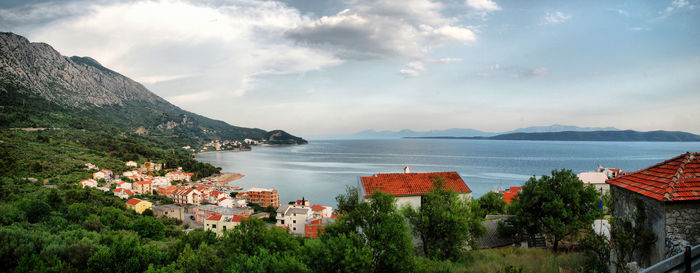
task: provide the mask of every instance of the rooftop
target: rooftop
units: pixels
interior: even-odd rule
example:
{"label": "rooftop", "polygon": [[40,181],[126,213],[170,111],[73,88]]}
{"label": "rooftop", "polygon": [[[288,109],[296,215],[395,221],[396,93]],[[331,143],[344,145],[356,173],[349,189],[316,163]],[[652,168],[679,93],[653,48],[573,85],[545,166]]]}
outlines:
{"label": "rooftop", "polygon": [[143,200],[135,199],[137,198],[133,198],[131,199],[126,202],[127,204],[136,205],[142,201]]}
{"label": "rooftop", "polygon": [[579,179],[585,183],[592,184],[605,184],[605,182],[608,178],[608,177],[605,173],[601,172],[582,172],[577,175]]}
{"label": "rooftop", "polygon": [[433,180],[439,177],[443,178],[445,183],[445,187],[460,193],[471,192],[465,182],[457,172],[433,172],[431,173],[398,173],[378,174],[368,177],[360,177],[361,183],[365,196],[369,196],[375,191],[379,190],[390,193],[395,196],[421,195],[433,189]]}
{"label": "rooftop", "polygon": [[700,200],[700,157],[700,153],[690,152],[675,157],[647,168],[608,180],[607,183],[622,188],[626,189],[651,198],[662,201],[689,201]]}

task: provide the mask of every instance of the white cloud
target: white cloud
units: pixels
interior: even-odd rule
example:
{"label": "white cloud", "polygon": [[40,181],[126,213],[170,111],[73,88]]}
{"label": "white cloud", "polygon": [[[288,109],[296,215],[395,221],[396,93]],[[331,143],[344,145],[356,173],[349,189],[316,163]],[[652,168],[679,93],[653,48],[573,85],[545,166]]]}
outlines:
{"label": "white cloud", "polygon": [[420,72],[415,70],[409,69],[401,69],[400,71],[399,69],[399,74],[403,75],[405,77],[416,77],[420,75],[422,73]]}
{"label": "white cloud", "polygon": [[466,3],[468,6],[477,10],[486,11],[494,11],[502,9],[493,1],[491,0],[467,0]]}
{"label": "white cloud", "polygon": [[661,18],[664,18],[670,15],[676,11],[682,9],[694,9],[695,5],[694,4],[690,4],[687,0],[673,0],[670,5],[660,12],[661,16]]}
{"label": "white cloud", "polygon": [[[284,32],[312,21],[296,10],[278,2],[243,0],[234,0],[208,5],[178,0],[140,1],[129,2],[92,2],[50,3],[22,6],[21,8],[0,10],[3,25],[16,25],[15,30],[33,41],[47,42],[64,55],[91,56],[107,67],[149,85],[154,91],[179,103],[194,101],[193,97],[181,96],[195,92],[213,94],[209,96],[197,96],[196,99],[213,98],[215,94],[243,95],[254,87],[256,77],[263,75],[301,73],[339,64],[343,61],[326,51],[300,46],[285,38]],[[70,16],[58,16],[57,11],[63,12]],[[23,17],[21,13],[28,13],[31,17]]]}
{"label": "white cloud", "polygon": [[287,32],[287,36],[300,43],[331,51],[341,58],[346,59],[374,59],[385,58],[389,56],[407,56],[411,58],[420,58],[433,49],[450,44],[474,41],[476,37],[472,31],[465,27],[455,25],[457,19],[445,17],[441,13],[443,8],[442,4],[423,0],[411,0],[403,1],[399,5],[395,1],[383,0],[382,1],[354,2],[346,9],[332,16],[326,16],[303,24]]}
{"label": "white cloud", "polygon": [[565,14],[559,11],[557,11],[552,13],[551,12],[547,12],[544,18],[543,24],[558,24],[563,23],[570,20],[573,16]]}
{"label": "white cloud", "polygon": [[480,77],[502,76],[514,78],[524,78],[544,76],[549,74],[549,69],[544,67],[528,68],[517,66],[503,66],[499,64],[495,64],[488,67],[488,72],[477,72],[476,75]]}

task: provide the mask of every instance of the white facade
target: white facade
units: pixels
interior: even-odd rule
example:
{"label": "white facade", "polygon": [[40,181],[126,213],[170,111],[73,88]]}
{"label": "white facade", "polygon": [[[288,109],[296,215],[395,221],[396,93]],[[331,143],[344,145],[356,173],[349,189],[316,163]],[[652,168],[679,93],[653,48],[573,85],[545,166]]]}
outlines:
{"label": "white facade", "polygon": [[313,212],[311,208],[306,206],[288,205],[281,205],[277,210],[277,222],[276,226],[286,228],[290,233],[298,235],[303,235],[305,230],[305,225],[307,220],[313,218]]}
{"label": "white facade", "polygon": [[608,192],[610,188],[609,184],[606,184],[606,180],[608,179],[608,175],[604,172],[583,172],[578,174],[578,178],[586,184],[590,184],[595,186],[597,191],[604,193]]}
{"label": "white facade", "polygon": [[85,180],[79,181],[82,186],[82,188],[88,187],[92,188],[96,188],[97,186],[97,181],[96,181],[92,179],[89,179]]}

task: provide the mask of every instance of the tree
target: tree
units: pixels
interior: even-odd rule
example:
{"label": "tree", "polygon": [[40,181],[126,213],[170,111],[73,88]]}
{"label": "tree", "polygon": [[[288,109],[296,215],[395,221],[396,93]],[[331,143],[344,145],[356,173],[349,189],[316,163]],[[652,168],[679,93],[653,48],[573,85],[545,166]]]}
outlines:
{"label": "tree", "polygon": [[554,250],[558,250],[559,242],[568,236],[577,234],[579,230],[590,226],[595,218],[599,198],[599,194],[592,185],[585,186],[571,170],[552,170],[551,176],[543,175],[538,179],[533,176],[523,186],[518,200],[513,202],[512,209],[514,216],[507,220],[509,225],[519,230],[525,230],[530,237],[538,233],[550,235]]}
{"label": "tree", "polygon": [[473,249],[477,247],[476,240],[486,232],[481,224],[480,217],[471,211],[468,201],[460,198],[457,193],[445,186],[443,178],[439,177],[433,180],[433,188],[423,196],[420,208],[414,209],[409,206],[403,208],[403,212],[411,225],[414,233],[420,238],[424,254],[430,258],[455,260],[461,256],[467,244]]}
{"label": "tree", "polygon": [[482,218],[489,214],[494,215],[500,215],[506,213],[506,207],[507,203],[503,199],[502,194],[495,192],[488,192],[475,201],[475,209],[477,214]]}
{"label": "tree", "polygon": [[327,227],[326,231],[329,235],[356,234],[362,239],[372,252],[372,272],[401,272],[410,271],[414,262],[412,241],[409,229],[404,218],[398,211],[395,203],[395,199],[392,195],[378,191],[374,191],[369,202],[360,202],[357,188],[349,187],[346,194],[337,197],[340,216],[337,224]]}
{"label": "tree", "polygon": [[143,216],[139,218],[133,222],[133,230],[136,231],[139,235],[157,240],[163,239],[165,236],[165,227],[163,223],[152,217]]}

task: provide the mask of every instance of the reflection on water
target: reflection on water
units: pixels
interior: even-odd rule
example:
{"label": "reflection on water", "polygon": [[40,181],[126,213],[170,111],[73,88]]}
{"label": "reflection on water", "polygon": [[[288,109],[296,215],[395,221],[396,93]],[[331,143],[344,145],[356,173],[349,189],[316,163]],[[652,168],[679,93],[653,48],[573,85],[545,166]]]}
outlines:
{"label": "reflection on water", "polygon": [[454,171],[459,172],[477,197],[492,189],[521,185],[532,175],[548,174],[554,168],[568,168],[577,172],[593,170],[598,164],[630,171],[643,168],[688,151],[700,151],[700,143],[616,142],[506,141],[478,140],[402,139],[389,140],[334,140],[312,141],[307,145],[278,147],[254,147],[252,152],[227,152],[199,154],[196,159],[221,167],[224,171],[244,173],[245,177],[232,183],[244,187],[266,187],[279,189],[282,203],[303,197],[317,203],[336,206],[335,196],[344,192],[346,185],[357,185],[357,176],[367,176],[380,172],[400,172],[407,164],[413,172]]}

